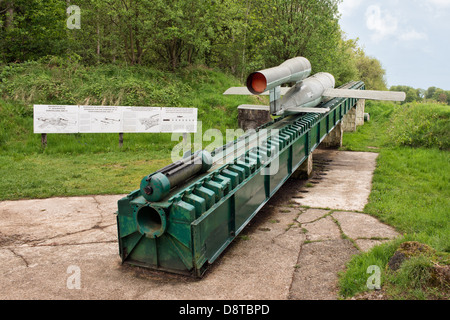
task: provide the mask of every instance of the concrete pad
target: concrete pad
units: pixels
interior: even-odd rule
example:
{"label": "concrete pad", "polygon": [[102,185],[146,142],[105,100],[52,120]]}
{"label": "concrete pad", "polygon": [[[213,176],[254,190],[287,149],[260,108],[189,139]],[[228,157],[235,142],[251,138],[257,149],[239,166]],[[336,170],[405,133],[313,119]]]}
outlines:
{"label": "concrete pad", "polygon": [[350,260],[351,256],[358,253],[358,251],[349,240],[338,239],[340,240],[335,240],[319,242],[314,242],[303,245],[298,260],[291,289],[290,299],[309,300],[336,300],[338,290],[337,286],[338,278],[337,273],[344,269],[346,263]]}
{"label": "concrete pad", "polygon": [[309,223],[317,220],[322,218],[326,215],[329,214],[329,210],[316,209],[312,209],[310,208],[308,209],[298,217],[297,221],[300,223]]}
{"label": "concrete pad", "polygon": [[312,241],[339,239],[340,239],[341,235],[339,228],[336,224],[330,217],[327,217],[311,223],[303,224],[302,223],[302,227],[308,231],[306,235],[307,236],[307,240]]}
{"label": "concrete pad", "polygon": [[[0,299],[135,299],[202,300],[207,299],[236,300],[337,299],[337,274],[358,250],[351,241],[342,239],[341,232],[356,242],[361,251],[367,250],[384,239],[390,239],[396,235],[395,230],[366,215],[349,211],[362,209],[367,199],[371,175],[363,163],[374,161],[374,155],[354,155],[328,150],[317,152],[313,160],[323,164],[319,173],[313,178],[315,185],[304,193],[300,203],[312,207],[307,209],[294,205],[293,198],[306,181],[290,179],[255,217],[239,236],[215,262],[202,280],[198,280],[121,264],[118,251],[116,217],[117,201],[125,195],[61,198],[0,202]],[[320,208],[343,208],[344,213]],[[347,182],[352,188],[346,189]]]}
{"label": "concrete pad", "polygon": [[319,161],[323,159],[329,160],[321,177],[320,183],[311,188],[307,188],[307,193],[302,193],[302,198],[294,200],[301,205],[316,208],[327,208],[340,210],[359,211],[363,211],[364,207],[367,203],[371,190],[373,172],[376,166],[376,159],[378,154],[374,153],[360,152],[345,152],[333,150],[323,150],[317,149],[314,154],[314,161]]}
{"label": "concrete pad", "polygon": [[382,239],[393,239],[400,235],[395,231],[395,229],[387,225],[381,223],[375,218],[369,215],[360,213],[350,212],[334,212],[332,215],[339,223],[343,232],[349,237],[353,239],[369,239],[373,238]]}
{"label": "concrete pad", "polygon": [[235,299],[282,300],[287,299],[300,247],[305,239],[303,232],[294,222],[300,213],[297,209],[281,210],[263,209],[243,232],[244,237],[238,237],[213,265],[204,278],[199,280],[152,271],[145,269],[121,265],[118,249],[115,214],[117,202],[123,195],[15,201],[0,202],[0,276],[0,299],[179,299],[188,300],[219,299],[226,300]]}
{"label": "concrete pad", "polygon": [[[94,232],[102,235],[104,239],[114,240],[115,219],[114,214],[117,204],[117,200],[124,196],[121,195],[117,196],[103,196],[60,198],[36,200],[8,201],[0,202],[0,233],[16,238],[15,242],[19,241],[26,243],[35,245],[40,244],[56,244],[66,242],[74,244],[80,241],[85,242],[90,242],[88,234]],[[80,233],[85,233],[82,237],[72,236]]]}

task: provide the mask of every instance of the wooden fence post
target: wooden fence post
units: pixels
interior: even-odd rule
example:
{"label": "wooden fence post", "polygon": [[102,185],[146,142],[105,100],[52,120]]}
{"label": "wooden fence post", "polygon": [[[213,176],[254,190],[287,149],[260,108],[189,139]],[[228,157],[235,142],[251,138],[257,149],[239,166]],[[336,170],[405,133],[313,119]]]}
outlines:
{"label": "wooden fence post", "polygon": [[119,147],[122,148],[123,146],[123,133],[119,133]]}
{"label": "wooden fence post", "polygon": [[46,133],[42,133],[41,136],[41,144],[43,148],[46,148],[47,144],[47,135]]}

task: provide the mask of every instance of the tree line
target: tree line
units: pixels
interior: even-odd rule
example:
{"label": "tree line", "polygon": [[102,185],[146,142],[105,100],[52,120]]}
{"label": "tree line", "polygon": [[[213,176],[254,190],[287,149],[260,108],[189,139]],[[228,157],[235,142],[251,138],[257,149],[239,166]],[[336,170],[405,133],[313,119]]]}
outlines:
{"label": "tree line", "polygon": [[402,103],[413,102],[437,101],[437,102],[450,105],[450,90],[444,90],[440,88],[433,86],[425,90],[420,88],[417,89],[409,86],[397,85],[390,88],[391,91],[402,91],[406,93],[406,100]]}
{"label": "tree line", "polygon": [[[386,89],[385,71],[377,59],[366,56],[355,40],[345,38],[339,24],[338,0],[187,0],[0,0],[0,64],[20,63],[26,61],[42,59],[49,56],[56,56],[90,65],[114,63],[149,66],[172,71],[188,66],[199,64],[229,72],[243,80],[250,71],[277,65],[287,59],[297,56],[305,56],[312,62],[313,72],[327,71],[335,76],[337,84],[359,79],[364,80],[368,89]],[[68,28],[71,19],[79,18],[79,28]],[[79,16],[73,16],[67,9],[71,6],[78,6]]]}

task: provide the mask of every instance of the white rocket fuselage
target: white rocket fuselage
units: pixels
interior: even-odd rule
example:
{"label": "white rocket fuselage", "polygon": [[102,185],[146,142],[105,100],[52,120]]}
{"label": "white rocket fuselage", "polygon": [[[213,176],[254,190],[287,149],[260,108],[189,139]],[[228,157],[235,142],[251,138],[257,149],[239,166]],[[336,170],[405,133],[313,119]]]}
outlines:
{"label": "white rocket fuselage", "polygon": [[329,73],[321,72],[309,77],[298,83],[290,89],[282,99],[281,102],[281,109],[287,111],[294,111],[300,108],[310,108],[319,105],[322,101],[325,90],[335,88],[335,78]]}
{"label": "white rocket fuselage", "polygon": [[[324,98],[337,97],[378,100],[397,101],[404,101],[406,97],[404,92],[358,90],[344,89],[335,89],[335,79],[330,73],[320,72],[310,76],[312,70],[310,61],[303,57],[297,57],[285,61],[279,66],[255,72],[251,74],[247,79],[247,88],[249,93],[259,95],[271,90],[271,103],[270,110],[272,114],[282,114],[285,112],[304,112],[306,108],[313,108],[317,106],[322,102]],[[286,92],[282,99],[280,86],[294,81],[296,84]]]}
{"label": "white rocket fuselage", "polygon": [[330,73],[318,73],[310,77],[311,71],[311,65],[308,59],[301,57],[295,57],[284,62],[279,66],[255,72],[250,75],[247,80],[247,88],[253,94],[261,94],[283,84],[291,82],[296,82],[295,86],[290,89],[281,101],[281,110],[286,110],[304,107],[309,108],[317,106],[322,100],[323,94],[325,90],[334,88],[335,84],[335,79]]}

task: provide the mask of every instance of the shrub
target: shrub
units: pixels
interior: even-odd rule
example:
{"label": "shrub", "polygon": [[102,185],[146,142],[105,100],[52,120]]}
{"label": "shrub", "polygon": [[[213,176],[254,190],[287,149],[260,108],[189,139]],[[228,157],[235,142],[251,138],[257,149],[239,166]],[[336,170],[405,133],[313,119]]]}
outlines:
{"label": "shrub", "polygon": [[442,150],[450,150],[450,106],[437,104],[412,103],[396,107],[399,109],[393,115],[391,120],[389,134],[394,144],[415,147],[438,148]]}

